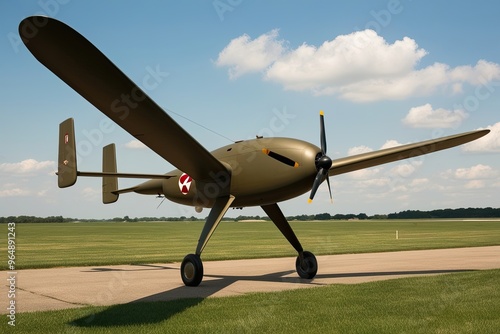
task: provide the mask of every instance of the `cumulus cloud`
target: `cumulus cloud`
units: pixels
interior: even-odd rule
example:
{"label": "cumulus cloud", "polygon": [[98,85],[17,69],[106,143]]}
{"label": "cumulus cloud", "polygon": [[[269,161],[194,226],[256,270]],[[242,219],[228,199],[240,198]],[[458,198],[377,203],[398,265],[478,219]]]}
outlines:
{"label": "cumulus cloud", "polygon": [[435,63],[424,68],[416,68],[427,51],[419,47],[415,40],[405,37],[392,43],[388,42],[374,31],[369,29],[345,35],[340,35],[317,46],[304,43],[295,49],[287,49],[283,46],[288,43],[278,39],[278,30],[273,30],[253,40],[246,34],[232,40],[219,54],[216,65],[229,68],[229,75],[232,80],[248,72],[264,71],[263,78],[281,84],[286,90],[309,91],[316,95],[336,95],[342,98],[357,102],[402,99],[412,96],[426,96],[439,89],[453,93],[462,92],[462,84],[483,85],[493,80],[500,79],[500,65],[480,59],[474,66],[466,65],[453,68],[443,63]]}
{"label": "cumulus cloud", "polygon": [[3,197],[14,197],[29,196],[31,193],[27,190],[16,187],[16,188],[1,189],[0,192],[0,198]]}
{"label": "cumulus cloud", "polygon": [[[467,152],[500,152],[500,122],[485,128],[490,130],[490,133],[472,142],[463,145],[462,149]],[[484,129],[481,128],[477,130]]]}
{"label": "cumulus cloud", "polygon": [[373,149],[363,145],[359,145],[361,146],[356,146],[348,149],[348,156],[356,155],[373,151]]}
{"label": "cumulus cloud", "polygon": [[22,175],[29,174],[42,171],[47,171],[55,168],[56,164],[54,161],[38,161],[34,159],[28,159],[20,162],[14,163],[4,163],[0,164],[0,174],[17,174]]}
{"label": "cumulus cloud", "polygon": [[81,189],[81,194],[85,200],[92,201],[96,200],[100,195],[101,194],[100,190],[90,187],[85,187],[82,191]]}
{"label": "cumulus cloud", "polygon": [[402,121],[405,125],[416,128],[454,128],[459,126],[469,115],[464,111],[459,109],[453,110],[449,110],[441,108],[433,109],[432,104],[427,104],[412,108]]}
{"label": "cumulus cloud", "polygon": [[399,146],[403,145],[402,144],[395,140],[388,140],[382,145],[381,149],[385,149],[394,147]]}
{"label": "cumulus cloud", "polygon": [[416,160],[418,161],[413,161],[409,163],[406,163],[402,162],[397,165],[390,170],[391,174],[395,176],[402,177],[408,177],[414,173],[423,163],[421,160]]}
{"label": "cumulus cloud", "polygon": [[429,184],[429,182],[430,182],[428,178],[417,178],[412,180],[409,185],[411,187],[421,187]]}
{"label": "cumulus cloud", "polygon": [[444,172],[443,175],[446,178],[451,178],[463,180],[489,179],[494,178],[498,176],[498,172],[494,170],[491,166],[480,164],[467,168],[459,168],[455,170],[450,169]]}
{"label": "cumulus cloud", "polygon": [[464,185],[465,190],[466,189],[481,189],[486,187],[486,184],[484,180],[472,180],[468,182]]}
{"label": "cumulus cloud", "polygon": [[[350,156],[374,151],[374,149],[364,145],[359,145],[361,146],[356,146],[348,149],[347,155]],[[403,145],[396,140],[390,139],[392,140],[388,140],[379,148],[381,149],[385,149]]]}
{"label": "cumulus cloud", "polygon": [[126,146],[124,147],[131,149],[144,149],[148,147],[140,141],[138,140],[132,140],[124,145]]}
{"label": "cumulus cloud", "polygon": [[215,64],[220,67],[229,67],[228,73],[230,78],[234,79],[246,73],[262,71],[279,58],[284,51],[284,42],[278,40],[278,30],[276,29],[264,34],[253,40],[246,34],[232,40],[219,54]]}
{"label": "cumulus cloud", "polygon": [[382,168],[374,167],[372,168],[362,169],[351,172],[347,174],[347,177],[351,179],[360,180],[370,179],[375,177],[380,173],[381,169]]}

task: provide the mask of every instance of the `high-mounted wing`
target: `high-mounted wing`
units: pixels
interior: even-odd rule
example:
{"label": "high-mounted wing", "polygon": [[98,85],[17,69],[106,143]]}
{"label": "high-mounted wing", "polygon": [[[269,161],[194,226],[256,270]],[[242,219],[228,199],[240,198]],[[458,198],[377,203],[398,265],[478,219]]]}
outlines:
{"label": "high-mounted wing", "polygon": [[334,160],[329,171],[329,176],[337,175],[375,166],[387,163],[431,153],[457,146],[479,138],[487,134],[491,130],[479,130],[450,136],[411,144],[403,145],[391,148],[356,155]]}
{"label": "high-mounted wing", "polygon": [[127,131],[177,168],[186,173],[199,182],[210,182],[227,183],[227,178],[221,181],[216,179],[227,176],[228,169],[214,157],[199,143],[184,130],[87,39],[66,24],[51,18],[39,16],[25,18],[20,24],[19,31],[25,45],[39,61],[102,112]]}

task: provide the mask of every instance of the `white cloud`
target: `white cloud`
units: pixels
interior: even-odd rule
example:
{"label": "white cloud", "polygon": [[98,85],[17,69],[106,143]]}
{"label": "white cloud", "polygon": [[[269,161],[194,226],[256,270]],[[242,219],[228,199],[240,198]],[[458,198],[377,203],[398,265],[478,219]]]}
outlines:
{"label": "white cloud", "polygon": [[459,126],[468,115],[465,111],[457,109],[453,111],[441,108],[433,109],[432,104],[426,104],[418,107],[411,108],[409,112],[402,121],[406,125],[416,128],[453,128]]}
{"label": "white cloud", "polygon": [[374,167],[372,168],[362,169],[351,172],[347,174],[347,177],[352,179],[359,180],[363,180],[373,178],[378,174],[380,173],[381,169],[382,168]]}
{"label": "white cloud", "polygon": [[148,147],[140,141],[138,140],[132,140],[124,145],[126,146],[124,147],[131,149],[144,149]]}
{"label": "white cloud", "polygon": [[478,139],[472,142],[465,144],[462,149],[467,152],[500,152],[500,122],[495,124],[487,127],[486,129],[490,129],[490,133],[485,136]]}
{"label": "white cloud", "polygon": [[328,93],[332,90],[337,91],[339,87],[345,87],[368,78],[394,78],[410,71],[415,65],[426,53],[424,49],[420,49],[413,39],[406,38],[393,44],[389,44],[373,30],[366,30],[345,35],[341,35],[330,41],[326,41],[319,47],[303,44],[296,49],[289,52],[275,62],[266,73],[266,79],[282,83],[286,89],[297,90],[312,90],[319,94]]}
{"label": "white cloud", "polygon": [[485,188],[486,184],[484,180],[472,180],[468,182],[464,185],[465,190],[466,189],[480,189]]}
{"label": "white cloud", "polygon": [[101,192],[97,189],[90,187],[85,187],[85,188],[81,190],[81,194],[85,200],[89,201],[93,201],[97,200],[100,196]]}
{"label": "white cloud", "polygon": [[257,72],[263,70],[280,57],[284,51],[283,41],[277,40],[278,34],[278,30],[276,29],[264,34],[253,40],[246,34],[232,40],[219,54],[215,64],[220,67],[229,67],[228,73],[230,78],[234,79],[246,73],[253,72]]}
{"label": "white cloud", "polygon": [[348,150],[348,156],[356,155],[373,151],[373,149],[363,145],[359,145],[361,146],[356,146],[349,149]]}
{"label": "white cloud", "polygon": [[[364,145],[359,145],[361,146],[356,146],[348,149],[347,155],[349,156],[356,155],[364,153],[366,153],[374,151],[374,149]],[[402,145],[402,144],[395,140],[390,139],[392,140],[388,140],[379,148],[381,149],[385,149],[394,147]]]}
{"label": "white cloud", "polygon": [[498,172],[494,170],[491,166],[479,164],[468,168],[459,168],[455,170],[450,169],[444,172],[442,176],[446,178],[451,178],[463,180],[491,179],[498,176]]}
{"label": "white cloud", "polygon": [[390,170],[391,174],[398,177],[402,177],[406,178],[413,174],[423,163],[422,161],[418,160],[417,161],[413,161],[410,163],[406,163],[402,162],[397,165]]}
{"label": "white cloud", "polygon": [[411,187],[419,187],[424,186],[429,184],[429,179],[427,178],[417,178],[412,180],[409,185]]}
{"label": "white cloud", "polygon": [[463,83],[478,86],[500,78],[500,65],[480,59],[474,66],[466,65],[453,68],[443,63],[436,63],[421,69],[416,68],[420,61],[428,52],[419,47],[415,40],[405,37],[391,44],[372,30],[357,31],[347,35],[340,35],[317,46],[304,43],[295,49],[286,50],[283,46],[287,42],[278,40],[278,30],[273,30],[253,40],[246,34],[232,40],[220,54],[216,62],[218,66],[228,67],[231,80],[246,73],[265,70],[264,79],[280,83],[286,90],[309,91],[316,95],[336,95],[349,100],[359,102],[393,99],[402,99],[412,96],[425,96],[440,90],[444,92],[459,93],[463,91]]}
{"label": "white cloud", "polygon": [[385,149],[395,147],[403,145],[402,144],[395,140],[387,140],[382,146],[380,149]]}
{"label": "white cloud", "polygon": [[391,182],[390,178],[384,177],[379,177],[381,178],[377,178],[362,180],[355,183],[356,187],[361,188],[369,188],[373,187],[377,188],[389,186]]}
{"label": "white cloud", "polygon": [[54,161],[43,161],[39,162],[34,159],[28,159],[20,162],[14,163],[4,163],[0,164],[0,173],[3,174],[24,174],[22,175],[43,171],[47,171],[55,168],[56,164]]}
{"label": "white cloud", "polygon": [[0,197],[14,197],[29,196],[31,193],[27,190],[19,188],[11,188],[9,189],[4,189],[0,190]]}

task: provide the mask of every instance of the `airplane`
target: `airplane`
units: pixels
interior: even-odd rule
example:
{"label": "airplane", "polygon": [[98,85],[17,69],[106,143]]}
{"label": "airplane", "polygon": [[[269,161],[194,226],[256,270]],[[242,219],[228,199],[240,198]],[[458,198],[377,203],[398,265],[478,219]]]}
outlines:
{"label": "airplane", "polygon": [[[475,140],[487,134],[490,130],[478,130],[346,157],[333,160],[327,155],[327,144],[323,110],[320,114],[320,147],[298,139],[290,138],[261,138],[239,141],[209,152],[179,125],[88,40],[79,33],[64,23],[52,18],[41,16],[30,16],[20,22],[19,33],[25,45],[35,58],[108,117],[141,142],[177,168],[165,174],[141,174],[117,172],[115,144],[109,144],[103,148],[103,159],[102,172],[84,172],[77,169],[74,121],[70,118],[61,123],[59,129],[58,176],[58,187],[63,188],[74,185],[78,177],[102,177],[102,197],[105,204],[116,202],[121,194],[132,192],[140,194],[162,196],[177,203],[194,207],[199,213],[203,207],[210,209],[199,238],[195,253],[186,255],[181,264],[181,279],[186,286],[198,286],[203,278],[202,252],[229,207],[237,208],[260,206],[299,255],[296,259],[296,271],[301,278],[313,280],[319,267],[315,255],[304,249],[277,203],[311,192],[308,201],[312,201],[320,185],[326,180],[331,200],[332,196],[329,177],[379,165],[443,150]],[[143,178],[148,180],[133,187],[118,189],[118,178]]]}

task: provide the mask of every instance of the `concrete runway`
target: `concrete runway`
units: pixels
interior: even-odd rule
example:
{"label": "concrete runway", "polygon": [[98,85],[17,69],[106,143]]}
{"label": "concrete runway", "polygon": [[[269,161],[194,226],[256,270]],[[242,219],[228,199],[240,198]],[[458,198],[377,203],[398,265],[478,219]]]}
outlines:
{"label": "concrete runway", "polygon": [[[66,268],[18,270],[15,275],[16,285],[16,312],[44,311],[80,307],[90,305],[108,305],[150,301],[171,300],[182,298],[197,297],[203,298],[245,294],[251,292],[264,292],[313,287],[331,284],[352,284],[404,277],[451,273],[475,270],[493,269],[500,268],[500,246],[484,247],[377,253],[318,256],[318,273],[314,280],[304,280],[299,278],[295,271],[295,258],[282,258],[204,262],[205,277],[199,287],[185,287],[182,283],[179,271],[180,263],[86,267],[70,267]],[[0,288],[0,314],[7,314],[9,285],[5,278]],[[9,278],[10,272],[2,270],[2,277]]]}

